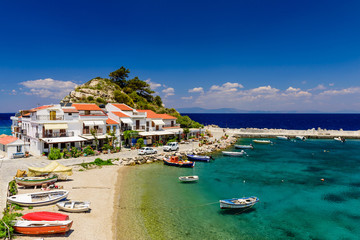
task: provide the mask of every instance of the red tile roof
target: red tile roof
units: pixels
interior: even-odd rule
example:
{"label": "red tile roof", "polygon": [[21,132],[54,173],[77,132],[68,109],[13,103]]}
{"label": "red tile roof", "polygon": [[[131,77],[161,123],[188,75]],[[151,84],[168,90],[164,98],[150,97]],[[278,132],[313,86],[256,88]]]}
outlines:
{"label": "red tile roof", "polygon": [[160,115],[161,118],[164,119],[172,119],[176,120],[177,118],[168,114],[157,114]]}
{"label": "red tile roof", "polygon": [[54,106],[52,105],[45,105],[43,106],[37,107],[30,110],[31,112],[35,112],[39,110],[45,109]]}
{"label": "red tile roof", "polygon": [[22,116],[30,116],[30,113],[27,113]]}
{"label": "red tile roof", "polygon": [[6,145],[16,141],[18,138],[11,136],[5,136],[7,137],[0,138],[0,144]]}
{"label": "red tile roof", "polygon": [[119,112],[112,112],[112,113],[121,118],[124,117],[131,117],[123,113]]}
{"label": "red tile roof", "polygon": [[151,110],[141,110],[139,109],[136,111],[141,112],[146,112],[147,114],[147,118],[161,118],[160,114],[157,114]]}
{"label": "red tile roof", "polygon": [[95,104],[73,104],[71,105],[77,109],[75,110],[82,111],[86,110],[95,111],[103,111]]}
{"label": "red tile roof", "polygon": [[134,110],[130,107],[124,104],[111,104],[114,106],[119,109],[123,111],[131,111]]}
{"label": "red tile roof", "polygon": [[73,108],[64,108],[62,109],[64,113],[78,113],[79,111]]}
{"label": "red tile roof", "polygon": [[115,124],[119,124],[119,122],[116,122],[116,121],[109,118],[106,120],[106,124],[110,124],[108,125]]}

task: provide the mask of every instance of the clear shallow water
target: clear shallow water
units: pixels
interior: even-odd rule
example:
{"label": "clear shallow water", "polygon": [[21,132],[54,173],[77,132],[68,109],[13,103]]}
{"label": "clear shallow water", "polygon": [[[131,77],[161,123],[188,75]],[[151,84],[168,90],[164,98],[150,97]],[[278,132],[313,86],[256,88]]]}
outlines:
{"label": "clear shallow water", "polygon": [[11,135],[11,123],[10,116],[14,116],[14,113],[0,113],[0,135],[3,134]]}
{"label": "clear shallow water", "polygon": [[[126,180],[125,190],[132,193],[124,196],[120,202],[120,212],[130,214],[137,222],[128,221],[129,227],[136,224],[145,228],[143,234],[153,239],[283,239],[287,238],[304,239],[357,239],[360,234],[360,141],[348,141],[344,144],[329,140],[288,141],[274,140],[275,145],[255,145],[255,150],[247,150],[249,157],[226,157],[215,155],[216,160],[209,163],[197,163],[194,169],[184,169],[166,166],[161,163],[145,165],[129,169]],[[220,210],[218,200],[226,198],[248,196],[259,196],[260,202],[247,212],[241,213]],[[177,178],[182,175],[199,175],[200,181],[195,184],[180,183]],[[247,145],[252,139],[244,139],[238,142]],[[326,179],[323,183],[320,178]]]}

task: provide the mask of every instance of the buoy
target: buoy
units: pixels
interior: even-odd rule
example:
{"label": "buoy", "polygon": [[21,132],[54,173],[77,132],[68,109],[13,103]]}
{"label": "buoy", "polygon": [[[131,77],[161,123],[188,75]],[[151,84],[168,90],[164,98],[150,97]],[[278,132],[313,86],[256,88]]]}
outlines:
{"label": "buoy", "polygon": [[247,181],[243,180],[243,184],[244,183]]}
{"label": "buoy", "polygon": [[325,181],[323,177],[321,180],[321,181]]}
{"label": "buoy", "polygon": [[284,182],[284,180],[280,180],[283,182]]}

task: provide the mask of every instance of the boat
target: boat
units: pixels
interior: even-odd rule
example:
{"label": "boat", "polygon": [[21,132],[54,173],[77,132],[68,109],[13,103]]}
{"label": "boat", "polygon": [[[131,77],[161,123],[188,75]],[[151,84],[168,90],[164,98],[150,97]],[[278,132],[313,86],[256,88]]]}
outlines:
{"label": "boat", "polygon": [[179,179],[181,182],[195,182],[199,180],[199,177],[197,176],[180,176]]}
{"label": "boat", "polygon": [[64,199],[68,196],[69,192],[70,191],[62,190],[54,190],[52,191],[48,191],[32,193],[22,194],[11,196],[7,198],[9,202],[17,204],[21,206],[41,206],[46,205],[53,204]]}
{"label": "boat", "polygon": [[22,234],[33,235],[48,234],[52,234],[65,233],[69,231],[71,227],[73,222],[72,220],[58,221],[33,221],[20,220],[16,221],[13,227],[15,232],[21,233]]}
{"label": "boat", "polygon": [[263,144],[270,144],[273,143],[269,140],[253,140],[254,143]]}
{"label": "boat", "polygon": [[69,220],[69,216],[65,214],[54,212],[41,211],[39,212],[34,212],[28,213],[22,216],[22,217],[24,220],[35,221],[62,221]]}
{"label": "boat", "polygon": [[345,138],[341,137],[335,137],[334,140],[342,142],[345,142]]}
{"label": "boat", "polygon": [[171,156],[169,159],[165,158],[163,160],[164,164],[169,166],[186,167],[193,167],[195,166],[195,162],[190,161],[186,160],[179,160],[178,156]]}
{"label": "boat", "polygon": [[89,211],[90,209],[90,202],[86,201],[63,201],[56,204],[56,205],[59,209],[64,211],[76,213]]}
{"label": "boat", "polygon": [[290,138],[286,136],[277,136],[276,138],[280,140],[289,140]]}
{"label": "boat", "polygon": [[223,155],[228,156],[242,156],[246,154],[247,153],[243,150],[240,152],[236,152],[226,151],[222,151]]}
{"label": "boat", "polygon": [[48,177],[15,177],[15,180],[18,185],[25,186],[40,186],[44,184],[48,184],[49,185],[55,183],[58,179],[58,177],[56,176],[50,176]]}
{"label": "boat", "polygon": [[296,136],[295,138],[299,140],[305,141],[306,139],[306,137],[304,136]]}
{"label": "boat", "polygon": [[235,148],[240,149],[253,149],[254,148],[252,144],[248,145],[234,145]]}
{"label": "boat", "polygon": [[220,208],[223,209],[240,209],[247,208],[251,207],[256,204],[259,200],[257,197],[253,196],[252,197],[236,198],[222,200],[218,201],[220,202]]}
{"label": "boat", "polygon": [[188,154],[187,157],[190,160],[194,161],[198,161],[209,162],[212,157],[211,156],[207,156],[195,155]]}

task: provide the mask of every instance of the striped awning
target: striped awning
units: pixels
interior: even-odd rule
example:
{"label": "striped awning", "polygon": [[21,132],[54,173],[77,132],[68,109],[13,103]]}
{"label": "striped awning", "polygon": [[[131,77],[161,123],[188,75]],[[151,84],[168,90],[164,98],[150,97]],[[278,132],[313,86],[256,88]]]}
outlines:
{"label": "striped awning", "polygon": [[151,121],[156,125],[165,125],[164,121],[162,120],[155,120],[157,119]]}
{"label": "striped awning", "polygon": [[50,130],[63,129],[67,129],[68,127],[69,126],[65,123],[50,123],[48,124],[44,124],[45,130]]}

